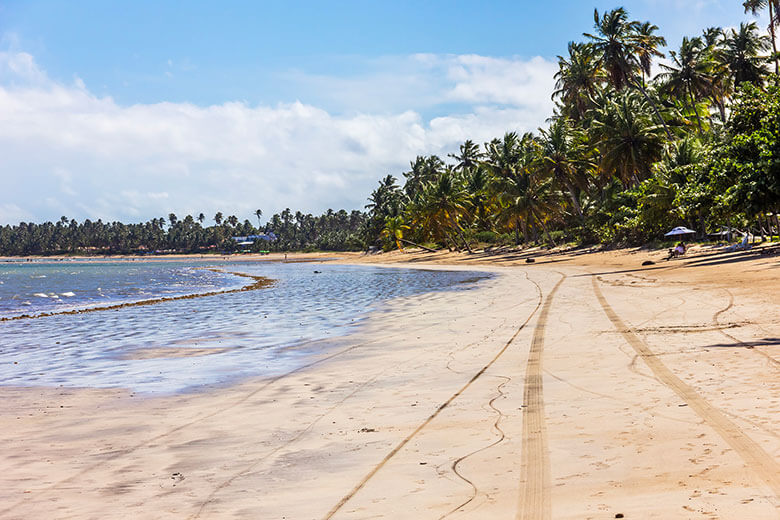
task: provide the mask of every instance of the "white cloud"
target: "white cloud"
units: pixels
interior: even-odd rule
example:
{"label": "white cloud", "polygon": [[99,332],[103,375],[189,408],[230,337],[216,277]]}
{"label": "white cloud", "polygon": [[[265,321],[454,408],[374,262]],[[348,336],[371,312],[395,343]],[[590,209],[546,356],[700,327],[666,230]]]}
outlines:
{"label": "white cloud", "polygon": [[[314,78],[325,95],[352,97],[357,108],[352,113],[338,116],[312,105],[298,102],[269,106],[251,106],[239,101],[203,107],[185,103],[118,105],[112,98],[96,96],[77,78],[69,85],[51,81],[28,53],[0,52],[0,180],[5,188],[0,194],[0,224],[26,219],[56,219],[62,214],[75,218],[144,220],[174,212],[180,215],[204,212],[210,218],[217,210],[248,219],[257,207],[267,215],[287,207],[315,213],[330,208],[360,209],[379,178],[389,173],[399,176],[417,154],[447,154],[468,137],[480,143],[511,130],[535,130],[550,114],[553,64],[538,57],[529,61],[471,56],[418,55],[391,61],[401,66],[350,80],[324,77]],[[456,111],[426,120],[420,115],[426,107],[456,104]],[[385,95],[382,79],[395,77],[393,94]],[[360,96],[373,98],[370,110],[358,101]]]}

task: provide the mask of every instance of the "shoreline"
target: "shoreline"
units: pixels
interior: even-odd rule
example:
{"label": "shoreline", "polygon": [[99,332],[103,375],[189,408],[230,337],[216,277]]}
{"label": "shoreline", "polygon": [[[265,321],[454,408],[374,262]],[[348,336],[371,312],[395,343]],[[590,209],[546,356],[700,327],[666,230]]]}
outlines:
{"label": "shoreline", "polygon": [[[121,391],[44,388],[0,388],[2,413],[10,427],[3,434],[1,518],[43,517],[57,509],[79,517],[114,517],[119,510],[145,518],[221,518],[242,515],[263,518],[494,517],[539,516],[548,506],[550,518],[674,518],[776,518],[780,501],[773,476],[780,454],[780,403],[764,397],[780,391],[775,338],[779,337],[777,257],[697,257],[642,268],[642,253],[551,256],[529,265],[523,257],[476,258],[465,255],[400,253],[337,261],[499,272],[474,290],[425,294],[389,302],[386,309],[373,313],[357,333],[337,340],[337,351],[280,378],[248,381],[195,395],[132,398]],[[299,501],[300,483],[306,483],[308,500]]]}

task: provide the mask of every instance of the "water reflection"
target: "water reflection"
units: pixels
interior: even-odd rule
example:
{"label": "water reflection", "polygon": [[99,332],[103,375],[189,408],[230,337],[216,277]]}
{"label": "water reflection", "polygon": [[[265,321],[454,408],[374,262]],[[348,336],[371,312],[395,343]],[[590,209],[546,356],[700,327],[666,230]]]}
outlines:
{"label": "water reflection", "polygon": [[[259,262],[221,266],[227,270],[274,278],[276,283],[267,289],[161,303],[157,305],[0,323],[0,383],[7,385],[54,385],[100,387],[126,387],[144,393],[167,393],[226,383],[243,377],[276,375],[304,363],[309,350],[286,347],[348,333],[368,311],[387,299],[434,291],[467,289],[486,276],[480,273],[418,270],[320,264],[286,264]],[[188,265],[160,267],[135,265],[130,268],[121,265],[108,267],[82,266],[83,279],[69,278],[70,286],[93,287],[102,276],[99,287],[119,288],[111,296],[116,299],[123,284],[151,293],[158,291],[201,292],[247,283],[237,277],[195,269]],[[46,273],[50,287],[56,285],[51,271]],[[130,291],[128,298],[134,298],[137,293]]]}

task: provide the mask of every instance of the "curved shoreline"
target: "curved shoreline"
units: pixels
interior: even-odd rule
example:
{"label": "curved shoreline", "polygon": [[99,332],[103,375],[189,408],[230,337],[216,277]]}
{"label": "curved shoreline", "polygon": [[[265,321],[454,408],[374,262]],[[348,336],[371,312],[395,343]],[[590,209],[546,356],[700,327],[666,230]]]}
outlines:
{"label": "curved shoreline", "polygon": [[63,315],[74,315],[101,311],[116,310],[131,307],[153,305],[173,301],[192,299],[250,291],[257,290],[267,287],[273,284],[274,280],[261,276],[250,275],[245,273],[233,272],[215,268],[203,268],[212,271],[252,279],[253,282],[240,288],[168,297],[155,298],[137,301],[111,305],[61,311],[47,312],[36,314],[24,314],[16,316],[0,317],[0,322],[5,322],[23,320],[28,320]]}

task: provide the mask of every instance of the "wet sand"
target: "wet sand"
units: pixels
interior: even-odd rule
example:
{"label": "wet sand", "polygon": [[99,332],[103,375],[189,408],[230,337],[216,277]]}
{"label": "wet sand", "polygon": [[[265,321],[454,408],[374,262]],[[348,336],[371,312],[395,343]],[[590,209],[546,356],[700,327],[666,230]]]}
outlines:
{"label": "wet sand", "polygon": [[[702,256],[662,263],[658,253],[622,251],[612,253],[535,255],[535,264],[525,264],[525,254],[480,255],[434,254],[338,255],[349,261],[450,265],[449,269],[486,269],[500,274],[472,290],[421,295],[391,302],[356,334],[336,341],[326,355],[299,370],[279,377],[174,397],[145,398],[127,392],[38,388],[0,388],[0,468],[0,518],[260,518],[264,519],[471,518],[571,519],[600,518],[780,518],[780,292],[780,258],[760,255]],[[656,265],[640,266],[649,257]]]}

